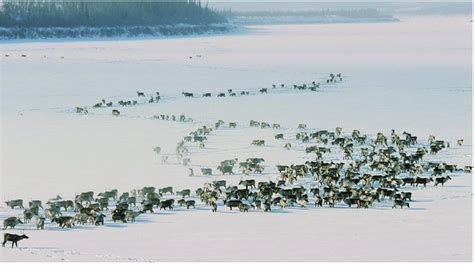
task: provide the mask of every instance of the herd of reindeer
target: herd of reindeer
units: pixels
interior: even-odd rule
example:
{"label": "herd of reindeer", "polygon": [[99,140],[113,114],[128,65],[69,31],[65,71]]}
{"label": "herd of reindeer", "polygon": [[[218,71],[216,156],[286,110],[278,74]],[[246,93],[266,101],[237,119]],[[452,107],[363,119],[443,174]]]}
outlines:
{"label": "herd of reindeer", "polygon": [[[410,208],[410,203],[415,197],[409,188],[443,185],[451,180],[452,175],[462,172],[471,173],[472,165],[463,167],[434,160],[439,152],[451,147],[449,143],[431,136],[426,140],[421,140],[416,136],[408,132],[398,133],[393,129],[388,136],[380,132],[372,136],[362,133],[357,129],[346,133],[340,126],[333,130],[317,130],[308,128],[306,124],[298,124],[296,136],[283,134],[280,124],[251,120],[248,126],[262,129],[275,130],[274,139],[281,142],[282,147],[289,150],[293,148],[290,140],[303,144],[309,160],[286,165],[277,165],[274,180],[257,181],[259,176],[268,168],[264,158],[229,159],[221,162],[215,168],[223,175],[233,175],[240,170],[242,178],[238,184],[228,184],[226,180],[214,178],[196,189],[184,188],[176,191],[172,186],[161,188],[150,186],[119,193],[117,189],[101,192],[97,194],[92,191],[77,193],[73,199],[65,199],[58,195],[44,203],[40,200],[29,200],[27,209],[22,199],[14,199],[6,202],[7,206],[13,209],[18,208],[24,210],[22,216],[6,218],[3,222],[4,230],[23,224],[32,224],[38,229],[44,229],[47,221],[61,228],[71,228],[79,224],[91,224],[99,226],[108,221],[123,223],[134,222],[137,217],[145,213],[154,213],[156,209],[165,211],[180,207],[184,209],[192,209],[199,205],[204,209],[208,207],[210,211],[215,212],[220,208],[236,209],[241,212],[257,211],[270,212],[274,209],[297,208],[330,208],[339,207],[370,208],[378,205],[405,208]],[[237,123],[219,120],[213,124],[204,125],[186,135],[177,143],[175,151],[179,162],[186,166],[190,166],[189,147],[196,144],[202,147],[213,132],[224,127],[232,129],[237,127]],[[213,177],[213,168],[201,167],[202,176]],[[161,147],[154,147],[153,151],[162,156],[162,163],[167,163],[168,155],[161,155]],[[12,242],[26,238],[18,235],[4,233]],[[248,144],[265,147],[265,139],[257,139]],[[183,122],[193,120],[182,115],[171,119]],[[155,119],[169,120],[169,115],[156,115]],[[331,74],[329,83],[342,76]],[[189,167],[189,176],[195,176],[194,169]],[[461,147],[464,140],[460,139],[456,144]]]}

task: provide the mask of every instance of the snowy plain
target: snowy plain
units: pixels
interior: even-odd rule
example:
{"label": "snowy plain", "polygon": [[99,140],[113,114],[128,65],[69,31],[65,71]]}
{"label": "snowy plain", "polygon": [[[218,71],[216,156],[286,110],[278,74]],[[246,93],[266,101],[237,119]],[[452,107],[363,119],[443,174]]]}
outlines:
{"label": "snowy plain", "polygon": [[[273,137],[276,131],[248,128],[250,119],[281,124],[283,134],[294,134],[298,123],[306,123],[310,129],[333,129],[340,125],[346,134],[355,129],[373,135],[380,131],[388,135],[392,128],[399,132],[408,131],[425,140],[432,134],[451,143],[452,147],[440,153],[437,159],[463,166],[472,164],[472,146],[471,23],[469,17],[408,17],[394,23],[255,26],[241,34],[181,38],[108,41],[9,42],[1,44],[2,155],[0,219],[21,214],[21,210],[11,210],[3,204],[5,200],[17,198],[46,200],[58,194],[72,199],[75,193],[91,190],[98,192],[116,188],[121,192],[148,185],[195,189],[205,182],[222,178],[215,169],[220,161],[233,158],[262,157],[266,159],[264,175],[252,175],[257,181],[273,179],[277,176],[275,165],[308,160],[301,145],[288,152]],[[222,207],[215,213],[200,204],[194,211],[183,208],[139,216],[136,223],[124,224],[108,222],[104,227],[82,226],[66,231],[47,223],[45,231],[33,230],[32,225],[19,225],[15,232],[31,236],[16,249],[1,248],[0,261],[388,261],[472,261],[472,176],[458,173],[444,188],[430,186],[426,189],[413,189],[415,198],[411,209],[391,209],[390,204],[368,209],[289,208],[268,213],[253,211],[245,214]],[[238,128],[218,130],[210,136],[205,148],[191,147],[191,161],[194,167],[209,166],[216,172],[212,177],[188,176],[187,168],[174,162],[164,165],[152,150],[154,146],[161,146],[164,153],[173,153],[177,142],[191,131],[204,124],[212,124],[219,119],[238,122]],[[328,74],[341,72],[344,76],[343,82],[322,88],[318,93],[278,90],[269,94],[219,99],[183,98],[181,92],[221,92],[229,89],[251,91],[281,83],[289,85],[324,80]],[[121,108],[121,117],[113,117],[108,109],[92,110],[88,116],[75,114],[75,106],[91,106],[101,100],[136,99],[136,90],[148,93],[160,92],[163,100],[158,103]],[[183,114],[194,119],[193,123],[152,120],[154,114]],[[250,142],[258,137],[268,140],[266,147],[251,147]],[[235,185],[242,176],[236,174],[224,178]],[[462,137],[465,145],[458,147],[453,143]]]}

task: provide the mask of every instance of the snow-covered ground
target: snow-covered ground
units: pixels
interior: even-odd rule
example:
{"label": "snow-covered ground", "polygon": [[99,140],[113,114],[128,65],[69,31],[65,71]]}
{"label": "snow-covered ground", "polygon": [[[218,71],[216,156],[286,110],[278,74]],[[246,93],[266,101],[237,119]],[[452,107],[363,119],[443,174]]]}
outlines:
{"label": "snow-covered ground", "polygon": [[[307,160],[303,145],[293,140],[294,150],[288,151],[273,137],[278,130],[249,128],[250,119],[282,124],[281,133],[294,136],[298,123],[306,123],[310,129],[332,129],[339,125],[349,134],[354,128],[373,135],[380,131],[388,134],[392,128],[399,132],[409,131],[424,141],[432,134],[451,143],[451,148],[442,151],[435,159],[460,165],[472,165],[471,98],[471,23],[469,17],[403,18],[399,23],[260,26],[243,34],[149,40],[1,43],[2,139],[1,201],[18,198],[46,200],[58,194],[71,199],[75,193],[91,190],[98,192],[116,188],[121,192],[148,185],[195,189],[205,182],[220,179],[216,167],[220,161],[233,158],[264,157],[265,174],[251,176],[260,182],[276,177],[275,165]],[[69,231],[47,223],[45,231],[36,231],[31,224],[18,226],[14,233],[26,233],[31,239],[19,242],[20,249],[5,248],[0,251],[1,261],[401,261],[470,261],[472,252],[471,194],[471,175],[458,173],[444,188],[413,189],[414,199],[410,209],[393,209],[387,202],[370,209],[289,208],[268,213],[253,210],[246,214],[220,207],[217,214],[201,204],[194,211],[183,208],[139,216],[136,223],[127,224],[107,222],[104,227],[80,226]],[[177,164],[172,155],[168,164],[161,164],[161,158],[151,150],[156,146],[162,147],[162,152],[171,154],[180,139],[201,125],[212,124],[219,119],[238,122],[237,129],[220,129],[211,134],[203,150],[192,144],[189,157],[197,175],[189,178],[187,167]],[[158,103],[120,108],[121,117],[111,116],[111,109],[91,109],[88,115],[75,114],[75,106],[90,106],[102,100],[136,99],[136,90],[151,94],[159,91],[163,99]],[[281,83],[288,85],[324,80],[328,74],[342,72],[345,80],[332,85],[323,85],[319,93],[279,89],[266,95],[257,95],[258,89]],[[223,92],[229,89],[254,92],[251,96],[218,98],[183,98],[180,92]],[[192,123],[152,120],[155,114],[183,114],[194,119]],[[13,210],[1,205],[0,219],[21,214],[22,210]],[[199,175],[200,166],[213,167],[214,174],[211,178]],[[267,141],[266,147],[251,147],[250,141],[261,138]],[[242,176],[236,174],[224,178],[235,185]],[[465,144],[457,148],[455,141],[462,138]]]}

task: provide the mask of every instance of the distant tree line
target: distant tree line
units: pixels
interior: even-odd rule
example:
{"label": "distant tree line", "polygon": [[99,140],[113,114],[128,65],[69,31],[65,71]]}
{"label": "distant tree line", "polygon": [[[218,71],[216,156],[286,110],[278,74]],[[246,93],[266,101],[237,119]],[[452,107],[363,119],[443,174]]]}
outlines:
{"label": "distant tree line", "polygon": [[171,25],[149,26],[125,26],[103,27],[70,27],[66,28],[62,27],[33,28],[29,27],[24,27],[0,28],[0,40],[25,39],[38,39],[61,38],[118,38],[149,37],[180,36],[206,34],[217,34],[229,32],[235,29],[232,25],[224,24],[198,25],[186,25],[175,26]]}
{"label": "distant tree line", "polygon": [[207,5],[203,6],[199,0],[150,1],[128,2],[119,2],[109,1],[103,2],[81,1],[53,0],[1,0],[0,5],[0,27],[17,27],[21,28],[26,27],[99,27],[132,26],[151,26],[184,24],[197,25],[204,25],[222,23],[226,22],[225,17],[209,8]]}

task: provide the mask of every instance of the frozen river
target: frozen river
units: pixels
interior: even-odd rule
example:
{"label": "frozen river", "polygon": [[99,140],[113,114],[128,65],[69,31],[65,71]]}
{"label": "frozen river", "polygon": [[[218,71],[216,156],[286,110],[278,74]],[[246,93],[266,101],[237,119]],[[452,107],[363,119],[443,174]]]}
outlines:
{"label": "frozen river", "polygon": [[[0,64],[2,132],[1,198],[47,199],[59,194],[72,198],[75,193],[88,190],[100,191],[117,188],[121,191],[151,185],[158,186],[172,185],[178,188],[196,188],[207,180],[202,177],[188,177],[186,168],[176,164],[162,165],[152,148],[160,145],[165,153],[173,153],[177,141],[199,125],[213,123],[219,119],[248,126],[249,119],[279,123],[285,128],[295,128],[301,122],[312,128],[332,129],[339,125],[347,132],[357,129],[370,134],[409,131],[425,141],[432,134],[451,143],[453,147],[442,159],[461,165],[471,165],[471,112],[472,108],[471,61],[471,23],[469,17],[407,17],[396,23],[255,26],[237,34],[183,38],[104,41],[80,41],[14,42],[1,44]],[[357,212],[364,214],[374,227],[367,232],[362,221],[355,220],[354,225],[368,246],[363,251],[346,258],[334,256],[329,251],[316,256],[306,253],[296,254],[297,247],[290,247],[293,253],[268,255],[269,244],[253,243],[249,237],[237,242],[235,249],[210,255],[189,248],[183,252],[175,245],[160,258],[146,253],[142,257],[147,260],[282,260],[343,260],[471,260],[471,175],[466,175],[453,180],[459,187],[433,192],[429,189],[421,193],[426,202],[419,203],[419,215],[399,215],[407,219],[397,221],[399,228],[388,228],[396,234],[388,242],[406,230],[438,223],[434,219],[449,215],[441,229],[427,228],[427,233],[408,233],[408,240],[417,237],[416,247],[402,253],[395,248],[404,248],[403,240],[391,245],[396,247],[386,251],[376,251],[372,248],[383,235],[379,230],[391,222],[385,211]],[[285,163],[295,158],[304,159],[301,154],[286,155],[274,146],[264,151],[242,147],[257,136],[243,130],[236,135],[224,132],[209,144],[209,153],[194,151],[192,160],[199,166],[216,166],[221,159],[264,155],[269,165]],[[184,99],[180,92],[215,93],[228,90],[257,92],[260,88],[283,83],[287,86],[324,80],[331,73],[342,73],[344,80],[337,84],[322,87],[322,93],[278,91],[269,94],[217,99]],[[151,94],[159,91],[163,99],[160,103],[121,108],[122,118],[113,118],[109,110],[92,110],[90,115],[75,115],[75,106],[91,106],[101,100],[136,99],[136,90]],[[175,221],[178,229],[185,232],[188,224],[205,224],[200,214],[205,213],[206,220],[216,220],[214,227],[196,238],[201,243],[211,243],[214,239],[210,233],[240,222],[226,216],[209,219],[210,211],[196,211],[190,218],[177,214]],[[257,241],[261,228],[269,224],[287,224],[289,228],[301,228],[316,222],[299,220],[317,214],[296,211],[292,214],[275,215],[266,221],[259,217],[242,219],[241,224],[253,222],[258,225],[256,234],[244,233]],[[158,113],[184,115],[194,118],[196,125],[154,121],[148,118]],[[336,238],[340,233],[319,231],[317,235],[335,238],[334,251],[343,245],[356,248],[360,240]],[[326,209],[322,215],[322,226],[329,231],[348,211],[333,216]],[[257,245],[256,254],[242,253],[243,243]],[[115,252],[116,256],[133,256],[134,260],[142,260],[129,249]],[[129,227],[137,233],[149,231],[150,225]],[[306,252],[316,240],[310,238],[300,243]],[[77,231],[71,239],[81,241],[84,232]],[[463,138],[464,146],[455,148],[455,140]],[[293,217],[295,223],[283,222],[282,216]],[[445,255],[433,249],[445,247],[449,252]],[[249,131],[270,138],[274,135],[258,131]],[[175,235],[155,239],[185,239]],[[282,230],[270,229],[276,235],[283,235]],[[455,230],[454,238],[442,235]],[[104,255],[94,253],[88,257],[94,259]],[[305,239],[304,233],[296,234],[296,239]],[[283,246],[291,241],[286,238],[279,242]],[[81,251],[94,251],[81,244]],[[4,258],[22,259],[21,254]],[[109,229],[115,233],[121,229]]]}

